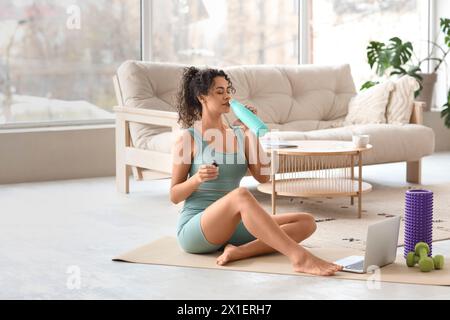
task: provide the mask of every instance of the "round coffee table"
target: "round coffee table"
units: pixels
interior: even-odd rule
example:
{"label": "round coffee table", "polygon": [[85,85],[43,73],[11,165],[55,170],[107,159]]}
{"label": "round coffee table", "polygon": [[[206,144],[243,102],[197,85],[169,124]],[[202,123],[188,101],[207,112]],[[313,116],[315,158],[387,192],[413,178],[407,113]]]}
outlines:
{"label": "round coffee table", "polygon": [[[327,197],[350,196],[352,206],[354,203],[354,197],[358,197],[358,218],[361,218],[362,210],[362,194],[371,191],[372,186],[368,183],[362,181],[362,153],[373,148],[370,144],[362,148],[356,148],[351,141],[310,140],[304,141],[289,141],[295,147],[271,148],[263,146],[264,151],[271,154],[271,181],[258,185],[257,189],[261,192],[272,195],[272,214],[276,214],[276,196],[303,197]],[[358,165],[358,178],[355,178],[354,167]]]}

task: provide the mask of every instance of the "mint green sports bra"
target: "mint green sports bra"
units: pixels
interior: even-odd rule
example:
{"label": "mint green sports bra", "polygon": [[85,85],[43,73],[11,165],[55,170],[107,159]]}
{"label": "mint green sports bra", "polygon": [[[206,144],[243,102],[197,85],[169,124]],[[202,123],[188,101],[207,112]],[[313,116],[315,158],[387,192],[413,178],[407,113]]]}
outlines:
{"label": "mint green sports bra", "polygon": [[218,199],[239,186],[241,180],[245,175],[248,169],[248,165],[245,153],[245,142],[243,130],[238,126],[233,126],[232,129],[237,137],[238,147],[237,152],[231,153],[225,153],[217,151],[201,137],[201,133],[192,127],[188,129],[191,134],[194,138],[196,151],[194,157],[189,173],[189,177],[193,176],[199,169],[202,164],[212,164],[214,159],[219,166],[219,175],[215,180],[205,181],[186,199],[182,211],[186,211],[188,209],[203,210]]}

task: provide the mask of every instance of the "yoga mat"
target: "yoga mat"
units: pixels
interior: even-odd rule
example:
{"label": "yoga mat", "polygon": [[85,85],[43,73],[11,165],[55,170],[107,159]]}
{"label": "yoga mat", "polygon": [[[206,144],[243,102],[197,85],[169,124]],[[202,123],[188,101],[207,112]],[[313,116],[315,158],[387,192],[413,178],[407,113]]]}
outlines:
{"label": "yoga mat", "polygon": [[[220,252],[209,254],[190,254],[182,251],[174,237],[165,237],[123,254],[113,259],[115,261],[119,261],[135,263],[163,265],[211,269],[241,271],[304,276],[313,276],[306,274],[294,272],[289,261],[285,256],[276,253],[268,255],[232,262],[224,266],[220,266],[216,264],[216,257],[222,253]],[[420,272],[419,267],[408,268],[403,257],[400,253],[394,263],[380,269],[374,273],[364,274],[356,274],[344,272],[339,272],[332,278],[339,279],[347,279],[392,282],[413,284],[436,285],[450,285],[450,259],[446,256],[445,267],[443,270],[437,270],[427,273]],[[317,256],[328,261],[334,261],[352,255],[361,255],[361,251],[349,248],[337,247],[339,248],[309,248],[308,250]]]}

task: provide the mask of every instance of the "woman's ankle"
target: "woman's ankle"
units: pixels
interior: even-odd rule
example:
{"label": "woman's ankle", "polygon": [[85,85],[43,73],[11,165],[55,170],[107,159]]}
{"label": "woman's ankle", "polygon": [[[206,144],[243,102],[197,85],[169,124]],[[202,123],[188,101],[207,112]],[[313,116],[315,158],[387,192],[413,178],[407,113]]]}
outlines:
{"label": "woman's ankle", "polygon": [[290,255],[288,257],[292,263],[297,264],[295,263],[300,263],[306,259],[308,252],[303,247],[299,246],[298,246],[297,250],[296,250]]}
{"label": "woman's ankle", "polygon": [[247,245],[241,245],[239,246],[234,246],[234,256],[238,258],[238,260],[244,259],[250,257],[251,255],[251,254],[246,246]]}

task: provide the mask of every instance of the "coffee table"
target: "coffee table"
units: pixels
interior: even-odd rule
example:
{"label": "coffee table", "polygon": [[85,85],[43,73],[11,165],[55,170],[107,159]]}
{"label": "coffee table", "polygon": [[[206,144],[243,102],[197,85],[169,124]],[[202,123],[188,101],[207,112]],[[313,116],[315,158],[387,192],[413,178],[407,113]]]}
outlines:
{"label": "coffee table", "polygon": [[[362,193],[371,192],[372,186],[368,183],[362,181],[362,154],[373,147],[369,144],[362,148],[356,148],[351,141],[307,140],[305,141],[288,141],[296,147],[280,148],[275,147],[269,148],[263,147],[265,152],[271,155],[271,181],[258,185],[257,189],[261,192],[272,195],[272,214],[276,214],[276,196],[301,197],[328,197],[349,196],[351,205],[354,205],[354,197],[358,197],[358,206],[357,210],[358,218],[362,216]],[[358,169],[358,177],[355,179],[355,165]]]}

